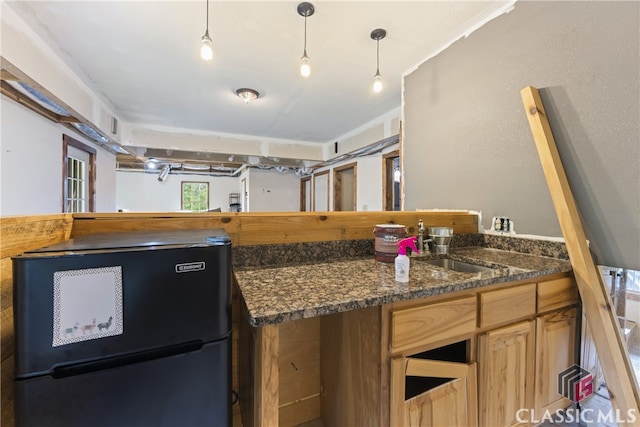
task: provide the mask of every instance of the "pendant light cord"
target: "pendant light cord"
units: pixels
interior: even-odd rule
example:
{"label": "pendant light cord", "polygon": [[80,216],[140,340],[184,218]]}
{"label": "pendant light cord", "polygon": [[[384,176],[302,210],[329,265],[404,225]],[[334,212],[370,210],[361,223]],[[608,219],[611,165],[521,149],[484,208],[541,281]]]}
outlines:
{"label": "pendant light cord", "polygon": [[376,40],[377,44],[377,67],[376,74],[379,75],[379,40],[380,39]]}
{"label": "pendant light cord", "polygon": [[209,0],[207,0],[206,5],[206,32],[208,35],[208,31],[209,15]]}
{"label": "pendant light cord", "polygon": [[305,13],[304,20],[304,51],[303,55],[306,56],[307,56],[306,45],[307,47],[307,17]]}

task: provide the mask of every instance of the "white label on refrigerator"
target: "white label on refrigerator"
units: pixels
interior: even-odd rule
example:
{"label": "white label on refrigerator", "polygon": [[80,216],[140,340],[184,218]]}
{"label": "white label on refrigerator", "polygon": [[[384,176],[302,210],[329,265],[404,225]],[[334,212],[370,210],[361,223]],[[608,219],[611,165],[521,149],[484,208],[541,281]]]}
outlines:
{"label": "white label on refrigerator", "polygon": [[123,334],[122,273],[121,266],[54,272],[53,347],[84,341]]}

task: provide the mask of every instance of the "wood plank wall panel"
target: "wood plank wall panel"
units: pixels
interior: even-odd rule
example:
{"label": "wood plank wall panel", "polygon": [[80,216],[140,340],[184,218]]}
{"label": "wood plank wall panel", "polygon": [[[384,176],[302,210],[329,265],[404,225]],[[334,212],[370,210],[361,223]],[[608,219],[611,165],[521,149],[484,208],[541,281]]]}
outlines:
{"label": "wood plank wall panel", "polygon": [[[104,213],[60,214],[5,217],[0,218],[0,292],[1,360],[0,405],[1,409],[0,426],[13,426],[13,348],[14,344],[12,294],[12,272],[11,257],[29,250],[61,242],[72,238],[94,233],[161,230],[177,230],[195,228],[224,228],[236,246],[373,238],[373,229],[376,224],[392,223],[406,225],[409,234],[416,234],[418,220],[422,219],[426,226],[452,226],[455,233],[477,232],[478,217],[465,211],[409,212],[309,212],[247,213]],[[314,406],[312,412],[317,412],[318,398],[314,397],[300,402],[300,406]],[[283,408],[283,421],[291,417],[296,420],[300,415],[288,414],[297,406]],[[306,337],[310,341],[319,340],[319,330]],[[315,360],[316,366],[304,367],[309,373],[319,368],[319,362]],[[296,395],[291,395],[289,401],[310,396]],[[238,314],[236,298],[234,298],[234,312]]]}
{"label": "wood plank wall panel", "polygon": [[357,239],[370,239],[374,237],[373,230],[376,224],[392,223],[405,225],[409,234],[417,234],[417,223],[421,218],[426,226],[449,226],[454,228],[454,233],[470,233],[478,231],[478,217],[465,211],[413,211],[411,212],[326,212],[230,213],[203,213],[181,214],[151,213],[75,214],[71,236],[76,237],[88,234],[142,230],[154,230],[200,228],[224,228],[231,238],[234,245],[252,245]]}
{"label": "wood plank wall panel", "polygon": [[193,229],[216,228],[224,228],[231,238],[234,244],[238,244],[239,222],[229,215],[223,215],[214,213],[204,214],[174,214],[158,213],[154,214],[134,213],[99,214],[90,213],[86,214],[75,214],[71,234],[71,238],[98,233],[109,233],[133,231],[176,230]]}
{"label": "wood plank wall panel", "polygon": [[34,249],[48,245],[57,243],[68,239],[70,234],[73,217],[69,214],[56,214],[52,215],[22,216],[0,218],[0,230],[1,240],[0,258],[5,258],[20,254],[27,250]]}
{"label": "wood plank wall panel", "polygon": [[6,217],[0,218],[0,234],[1,238],[0,259],[0,327],[1,331],[0,350],[0,406],[1,410],[0,419],[0,426],[14,426],[13,398],[14,356],[13,304],[12,292],[13,286],[12,264],[11,257],[22,253],[26,251],[61,242],[69,239],[73,218],[71,214],[54,214],[48,215]]}
{"label": "wood plank wall panel", "polygon": [[279,325],[279,363],[279,425],[283,427],[296,426],[320,417],[320,318],[311,318],[309,319],[301,319],[283,323]]}
{"label": "wood plank wall panel", "polygon": [[[382,322],[381,315],[381,307],[371,307],[367,308],[322,317],[320,331],[322,345],[320,349],[320,366],[322,390],[320,401],[321,417],[326,426],[378,426],[387,425],[388,410],[382,406],[384,389],[382,371],[383,343],[380,339]],[[359,404],[361,395],[370,396],[364,400],[365,404]]]}

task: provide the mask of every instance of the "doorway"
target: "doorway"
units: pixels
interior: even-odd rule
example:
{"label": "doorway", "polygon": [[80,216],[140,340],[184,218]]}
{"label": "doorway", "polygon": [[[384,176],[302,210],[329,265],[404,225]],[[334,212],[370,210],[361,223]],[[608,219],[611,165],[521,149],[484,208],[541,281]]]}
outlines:
{"label": "doorway", "polygon": [[95,149],[67,135],[63,135],[62,156],[62,177],[63,201],[62,212],[95,212],[96,153]]}
{"label": "doorway", "polygon": [[241,183],[241,211],[243,212],[247,212],[249,211],[247,186],[246,178],[242,178]]}
{"label": "doorway", "polygon": [[329,211],[329,170],[321,172],[314,175],[313,188],[313,211]]}
{"label": "doorway", "polygon": [[304,212],[311,211],[311,177],[301,178],[300,185],[300,211]]}
{"label": "doorway", "polygon": [[356,198],[357,190],[357,184],[356,163],[353,163],[334,168],[334,200],[334,211],[353,211],[357,210]]}
{"label": "doorway", "polygon": [[401,181],[400,158],[399,150],[397,150],[383,155],[383,205],[385,211],[399,211],[401,204]]}

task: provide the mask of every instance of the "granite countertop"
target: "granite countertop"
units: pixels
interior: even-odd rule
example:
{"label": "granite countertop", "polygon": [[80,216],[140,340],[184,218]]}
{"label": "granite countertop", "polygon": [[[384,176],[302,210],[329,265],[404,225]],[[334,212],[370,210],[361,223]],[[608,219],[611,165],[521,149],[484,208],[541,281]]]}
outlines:
{"label": "granite countertop", "polygon": [[248,310],[250,323],[253,327],[269,324],[275,324],[295,319],[308,318],[440,294],[571,271],[571,265],[568,260],[484,247],[451,248],[449,258],[465,261],[494,268],[491,272],[475,273],[464,273],[443,269],[424,262],[429,256],[412,258],[409,283],[395,282],[394,264],[375,261],[372,256],[338,260],[334,262],[321,262],[270,267],[240,267],[235,269],[236,279]]}

